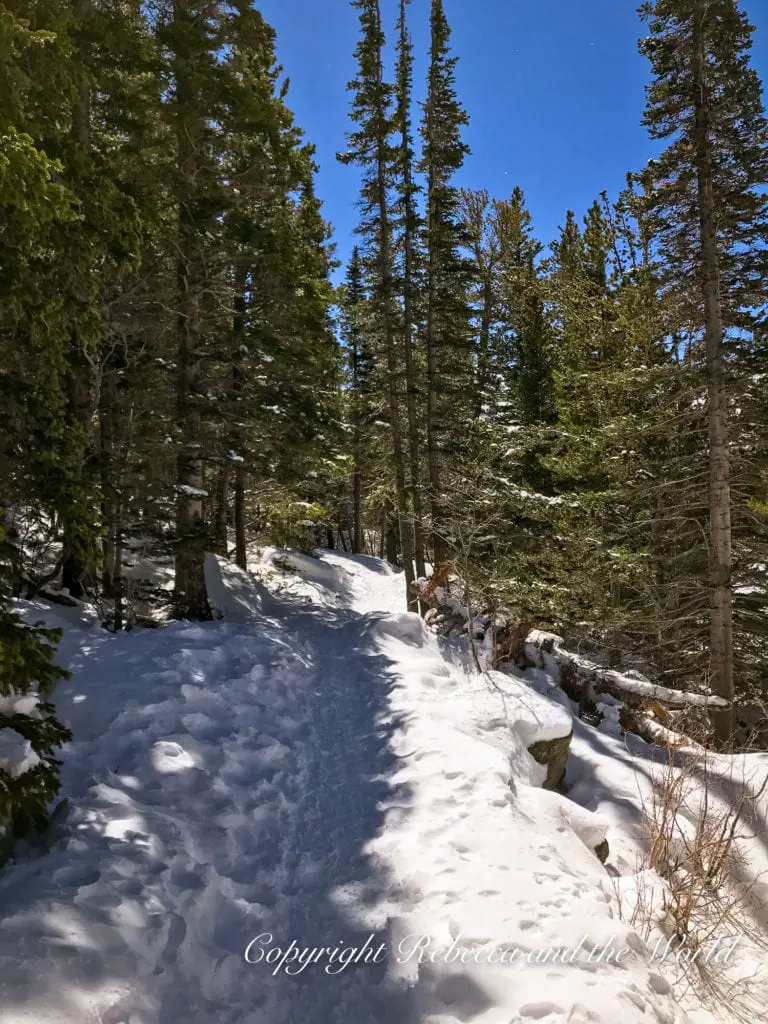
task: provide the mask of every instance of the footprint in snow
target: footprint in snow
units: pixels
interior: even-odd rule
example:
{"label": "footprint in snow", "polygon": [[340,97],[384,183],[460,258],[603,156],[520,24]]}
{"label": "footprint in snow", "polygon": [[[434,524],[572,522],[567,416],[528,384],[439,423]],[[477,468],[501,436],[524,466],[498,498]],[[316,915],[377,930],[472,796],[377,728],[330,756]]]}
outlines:
{"label": "footprint in snow", "polygon": [[543,1020],[551,1015],[560,1014],[564,1012],[563,1008],[551,1002],[525,1004],[520,1010],[520,1015],[522,1019],[539,1020]]}
{"label": "footprint in snow", "polygon": [[152,748],[151,755],[152,764],[155,770],[162,774],[169,774],[181,772],[196,766],[195,759],[175,741],[156,741]]}

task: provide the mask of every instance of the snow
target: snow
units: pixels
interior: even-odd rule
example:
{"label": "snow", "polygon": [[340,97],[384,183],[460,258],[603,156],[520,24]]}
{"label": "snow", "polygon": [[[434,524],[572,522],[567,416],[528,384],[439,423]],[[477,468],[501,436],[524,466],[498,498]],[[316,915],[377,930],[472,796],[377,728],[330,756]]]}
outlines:
{"label": "snow", "polygon": [[[249,574],[211,555],[205,572],[217,621],[116,634],[69,625],[59,651],[74,675],[56,689],[56,704],[75,738],[63,753],[63,794],[69,803],[44,846],[0,871],[0,1024],[531,1024],[672,1024],[686,1020],[663,964],[651,961],[643,940],[620,915],[620,892],[593,850],[608,835],[611,873],[633,877],[638,796],[636,757],[618,739],[573,720],[569,703],[544,667],[516,675],[467,673],[464,660],[404,610],[403,575],[377,559],[326,552],[309,555],[272,548],[251,559]],[[565,737],[574,730],[569,797],[541,790],[545,770],[527,752],[533,742]]]}
{"label": "snow", "polygon": [[608,669],[571,652],[562,651],[563,639],[555,634],[535,629],[527,635],[524,649],[527,660],[534,664],[540,664],[556,678],[560,675],[557,663],[550,652],[559,650],[584,678],[597,678],[617,688],[623,693],[634,697],[663,702],[673,707],[694,706],[700,707],[713,706],[728,706],[729,702],[720,697],[696,692],[675,690],[653,683],[637,673],[624,673]]}
{"label": "snow", "polygon": [[38,697],[33,695],[19,696],[8,696],[0,695],[0,716],[11,716],[16,714],[20,714],[34,716],[36,708],[39,702]]}
{"label": "snow", "polygon": [[0,728],[0,769],[4,770],[13,778],[17,778],[28,770],[40,763],[40,759],[32,748],[30,743],[14,730],[9,728]]}
{"label": "snow", "polygon": [[274,603],[267,590],[259,585],[249,574],[231,562],[220,556],[208,554],[205,560],[205,576],[209,602],[214,618],[219,618],[234,622],[248,622],[266,613],[273,607]]}

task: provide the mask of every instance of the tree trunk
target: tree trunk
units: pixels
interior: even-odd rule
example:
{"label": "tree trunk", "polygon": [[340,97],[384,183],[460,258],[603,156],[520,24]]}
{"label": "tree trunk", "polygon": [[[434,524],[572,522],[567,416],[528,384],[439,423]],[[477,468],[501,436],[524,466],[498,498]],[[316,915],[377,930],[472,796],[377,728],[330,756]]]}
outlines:
{"label": "tree trunk", "polygon": [[114,543],[114,567],[112,579],[114,612],[114,632],[120,632],[124,626],[124,594],[122,562],[122,547],[121,510],[118,503],[115,516],[116,528]]}
{"label": "tree trunk", "polygon": [[430,168],[428,192],[428,216],[427,237],[430,250],[428,260],[428,283],[426,337],[427,363],[426,429],[427,437],[427,461],[432,519],[432,540],[434,568],[447,560],[447,545],[444,538],[445,530],[442,513],[442,495],[439,438],[439,409],[438,405],[439,383],[436,318],[437,310],[436,278],[432,248],[433,219],[431,195],[434,188],[433,173]]}
{"label": "tree trunk", "polygon": [[213,545],[215,552],[224,557],[228,556],[227,521],[229,494],[229,464],[224,464],[217,472],[214,499],[213,532]]}
{"label": "tree trunk", "polygon": [[[698,17],[694,17],[695,69],[695,131],[700,247],[700,271],[705,320],[706,370],[708,388],[710,541],[709,550],[710,587],[710,670],[712,691],[729,702],[733,700],[734,686],[732,612],[732,553],[728,397],[725,379],[724,328],[720,291],[720,270],[713,182],[714,155],[710,129],[711,98],[707,84],[705,46]],[[733,715],[729,709],[713,713],[712,718],[717,741],[724,745],[731,739],[733,732]]]}
{"label": "tree trunk", "polygon": [[[92,410],[91,396],[92,368],[77,336],[71,339],[71,350],[66,382],[67,404],[67,417],[71,430],[68,441],[78,449],[78,460],[73,473],[79,489],[84,489],[83,480],[88,439],[88,427]],[[74,598],[81,599],[85,594],[89,567],[85,555],[93,540],[89,524],[83,521],[85,510],[77,503],[70,502],[62,511],[64,560],[62,567],[62,584]],[[74,168],[87,164],[90,147],[90,84],[81,67],[81,79],[72,110],[71,141],[76,158],[72,161]],[[78,23],[87,20],[91,0],[75,0],[74,13]]]}
{"label": "tree trunk", "polygon": [[[91,549],[92,540],[90,526],[84,519],[86,511],[80,503],[72,503],[62,511],[64,560],[62,566],[62,584],[76,600],[83,598],[86,592],[90,567],[85,552]],[[86,486],[84,480],[86,452],[88,445],[88,427],[91,416],[90,366],[82,354],[72,353],[66,386],[67,394],[67,418],[72,431],[71,436],[78,450],[78,464],[73,471],[79,490],[84,491]],[[73,348],[79,343],[74,339]]]}
{"label": "tree trunk", "polygon": [[[404,256],[403,279],[403,309],[408,438],[408,455],[415,569],[416,577],[426,576],[424,545],[419,430],[417,403],[418,389],[413,357],[414,343],[413,321],[414,313],[414,286],[413,281],[416,214],[413,192],[413,175],[409,123],[410,97],[408,90],[407,64],[409,52],[406,13],[406,0],[400,0],[401,60],[406,62],[400,87],[399,102],[403,164],[404,227],[403,244]],[[414,601],[409,593],[409,604],[422,612],[418,601]]]}
{"label": "tree trunk", "polygon": [[[181,438],[176,470],[177,499],[176,504],[175,610],[178,617],[196,620],[210,618],[204,575],[204,560],[206,545],[206,529],[203,517],[203,478],[201,393],[202,321],[201,312],[205,273],[200,251],[199,233],[201,229],[196,202],[204,129],[196,102],[192,71],[186,59],[177,57],[175,71],[176,101],[176,143],[181,182],[181,196],[179,206],[176,270],[177,284],[177,421]],[[175,5],[175,18],[179,20],[180,38],[184,34],[187,11],[184,1],[179,0]]]}
{"label": "tree trunk", "polygon": [[114,378],[115,368],[108,356],[103,366],[99,408],[100,428],[100,465],[102,504],[102,589],[105,598],[112,600],[115,596],[116,548],[116,538],[118,519],[118,493],[117,466],[115,456],[115,436],[116,432],[115,413],[116,390]]}
{"label": "tree trunk", "polygon": [[394,510],[391,508],[386,517],[386,526],[384,538],[385,542],[386,559],[392,565],[398,567],[398,541],[397,520],[394,514]]}
{"label": "tree trunk", "polygon": [[175,585],[176,614],[182,618],[209,619],[204,573],[204,561],[206,534],[202,511],[203,485],[203,470],[201,454],[202,416],[196,398],[199,387],[200,369],[198,360],[197,313],[198,296],[194,296],[194,273],[187,255],[183,253],[179,256],[177,271],[181,309],[177,320],[178,343],[177,415],[182,437],[181,446],[177,459],[177,478]]}
{"label": "tree trunk", "polygon": [[[231,376],[232,417],[237,423],[238,407],[242,399],[245,382],[243,367],[244,352],[243,347],[245,335],[247,304],[246,292],[248,281],[248,270],[244,265],[236,269],[233,319],[232,326]],[[242,431],[236,425],[231,434],[231,449],[237,457],[234,479],[234,498],[233,509],[235,540],[235,562],[243,570],[247,570],[247,543],[244,458]]]}
{"label": "tree trunk", "polygon": [[352,413],[351,417],[352,435],[352,446],[354,462],[352,494],[352,547],[353,553],[360,553],[362,530],[362,510],[363,474],[361,452],[361,428],[359,402],[359,371],[360,353],[356,338],[352,354]]}
{"label": "tree trunk", "polygon": [[[386,353],[389,412],[393,447],[392,458],[394,473],[400,545],[405,573],[406,601],[410,610],[418,610],[410,584],[414,579],[414,558],[413,535],[408,522],[407,497],[398,380],[398,355],[396,348],[394,321],[394,291],[392,277],[391,231],[388,208],[386,138],[380,136],[377,142],[377,201],[379,210],[380,240],[378,255],[379,268],[380,306]],[[383,79],[382,54],[379,48],[376,67],[377,85],[381,88]],[[380,10],[377,2],[376,13],[380,24]]]}
{"label": "tree trunk", "polygon": [[233,510],[234,518],[235,544],[235,562],[243,570],[247,570],[247,554],[245,508],[245,491],[244,472],[239,463],[235,471],[234,492],[234,506]]}
{"label": "tree trunk", "polygon": [[362,547],[362,526],[361,517],[362,495],[362,471],[359,465],[356,463],[353,476],[353,516],[352,539],[352,549],[353,553],[357,554],[361,553]]}

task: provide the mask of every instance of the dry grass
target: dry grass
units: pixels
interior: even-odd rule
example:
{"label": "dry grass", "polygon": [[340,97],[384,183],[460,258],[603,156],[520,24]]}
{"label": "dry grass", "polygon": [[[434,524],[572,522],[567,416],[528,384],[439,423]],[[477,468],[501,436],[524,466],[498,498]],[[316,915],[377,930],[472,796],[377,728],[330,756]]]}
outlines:
{"label": "dry grass", "polygon": [[[673,750],[656,776],[651,796],[643,805],[644,856],[638,873],[636,899],[629,921],[646,940],[660,931],[669,941],[683,988],[679,995],[690,994],[716,1014],[730,1020],[753,1021],[760,1006],[745,977],[735,982],[730,963],[705,955],[707,950],[739,936],[748,936],[750,944],[768,951],[768,939],[756,891],[760,878],[751,878],[743,844],[748,835],[748,823],[759,819],[759,802],[768,785],[768,776],[758,786],[738,772],[741,759],[704,752],[702,756],[684,756]],[[724,778],[722,766],[729,764],[732,770]]]}

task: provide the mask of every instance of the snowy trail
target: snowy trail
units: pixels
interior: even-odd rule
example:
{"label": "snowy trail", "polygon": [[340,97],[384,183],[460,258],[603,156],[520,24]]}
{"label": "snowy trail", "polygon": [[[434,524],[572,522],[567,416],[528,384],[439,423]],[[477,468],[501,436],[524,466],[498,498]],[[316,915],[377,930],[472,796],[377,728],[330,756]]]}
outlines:
{"label": "snowy trail", "polygon": [[[136,637],[89,636],[73,655],[74,681],[61,685],[58,702],[78,737],[76,757],[67,758],[63,783],[74,806],[59,849],[0,874],[0,898],[4,918],[0,944],[0,1021],[93,1021],[133,1024],[261,1022],[407,1021],[399,993],[380,985],[382,970],[373,965],[333,977],[314,969],[297,978],[242,961],[247,942],[261,933],[272,933],[275,945],[362,944],[375,928],[356,927],[343,913],[344,893],[352,903],[379,900],[392,884],[370,861],[364,847],[380,830],[395,761],[388,741],[396,724],[386,708],[392,665],[378,652],[371,629],[376,620],[347,611],[295,611],[278,625],[178,625]],[[108,702],[98,699],[104,672],[111,673]],[[109,722],[117,699],[126,706],[115,722]],[[16,942],[26,954],[19,962]]]}
{"label": "snowy trail", "polygon": [[[0,898],[5,908],[1,948],[8,965],[15,938],[24,944],[28,955],[0,976],[0,1020],[138,1022],[242,1020],[242,1002],[229,1012],[233,991],[243,990],[243,939],[270,911],[283,880],[283,835],[293,820],[302,785],[300,759],[303,704],[312,671],[292,654],[282,631],[254,627],[249,633],[221,623],[215,626],[173,626],[156,636],[117,638],[83,659],[87,667],[63,688],[58,700],[72,702],[67,716],[81,738],[64,771],[64,787],[74,806],[61,848],[24,866],[27,885],[20,884],[19,868],[0,877]],[[114,702],[116,683],[127,705],[103,735],[108,709],[98,704],[103,671],[118,673],[109,689]],[[260,1005],[256,991],[248,1012]],[[27,1017],[18,1011],[32,1002]]]}
{"label": "snowy trail", "polygon": [[[301,578],[290,583],[293,597],[267,598],[258,586],[231,573],[219,590],[236,621],[176,625],[132,636],[71,629],[61,646],[76,675],[59,689],[56,703],[77,737],[65,757],[64,786],[71,808],[49,850],[0,872],[0,1024],[507,1024],[633,1024],[668,1024],[681,1019],[661,972],[639,959],[629,964],[507,964],[399,961],[394,953],[405,936],[424,935],[440,950],[455,940],[475,954],[513,946],[525,952],[588,940],[640,943],[616,917],[610,880],[591,849],[601,838],[587,813],[539,787],[543,771],[525,751],[537,736],[565,735],[571,726],[570,714],[511,677],[504,692],[449,665],[415,618],[398,612],[402,581],[379,562],[333,555],[320,560],[291,556]],[[243,958],[251,940],[259,947],[387,947],[387,957],[328,974],[325,959],[297,975]],[[312,606],[301,606],[302,587],[314,597]]]}
{"label": "snowy trail", "polygon": [[[384,863],[375,863],[366,846],[384,827],[384,808],[395,799],[407,803],[408,793],[390,781],[398,765],[389,742],[399,723],[388,710],[388,661],[377,653],[369,624],[344,614],[333,617],[334,645],[329,649],[327,623],[304,623],[302,637],[316,635],[316,650],[323,650],[323,673],[310,692],[305,790],[291,839],[288,882],[284,894],[284,906],[270,930],[282,948],[293,941],[301,948],[341,945],[362,948],[368,939],[376,949],[387,940],[386,920],[375,908],[392,893],[393,882]],[[329,1021],[407,1022],[407,994],[385,983],[384,964],[369,963],[331,975],[315,968],[293,977],[280,973],[267,1018],[277,1024],[325,1024]],[[359,912],[363,904],[374,911],[367,922]]]}

